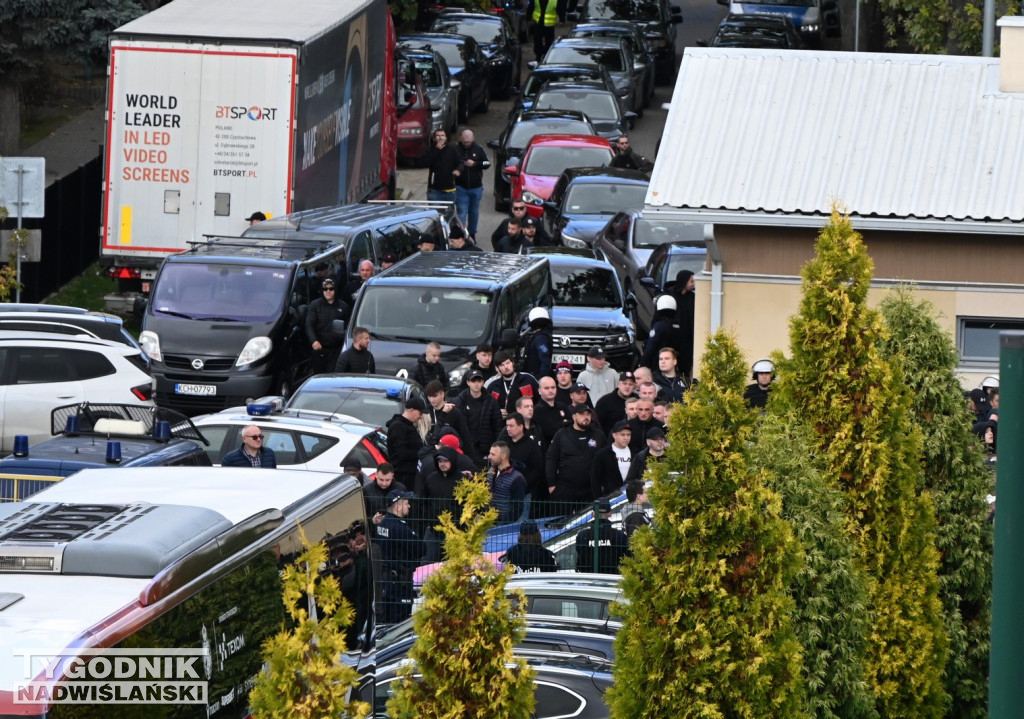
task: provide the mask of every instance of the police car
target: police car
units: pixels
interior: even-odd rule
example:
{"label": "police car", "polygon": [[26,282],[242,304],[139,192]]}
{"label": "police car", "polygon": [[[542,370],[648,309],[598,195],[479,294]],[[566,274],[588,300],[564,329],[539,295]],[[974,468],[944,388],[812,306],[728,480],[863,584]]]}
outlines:
{"label": "police car", "polygon": [[350,416],[284,408],[284,397],[265,397],[243,407],[236,407],[192,419],[194,423],[211,444],[206,448],[212,463],[219,464],[223,455],[240,447],[243,427],[257,425],[264,435],[263,446],[274,450],[278,468],[336,471],[348,465],[360,465],[365,477],[372,476],[378,465],[386,461],[386,438],[376,427],[360,422]]}

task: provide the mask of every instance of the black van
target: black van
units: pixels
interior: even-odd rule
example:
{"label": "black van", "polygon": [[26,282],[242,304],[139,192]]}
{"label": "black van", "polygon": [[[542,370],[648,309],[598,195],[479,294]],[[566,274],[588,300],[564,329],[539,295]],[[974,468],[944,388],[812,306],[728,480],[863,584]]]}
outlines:
{"label": "black van", "polygon": [[431,252],[416,254],[366,281],[357,298],[345,345],[351,345],[353,328],[367,327],[373,340],[371,347],[378,373],[393,374],[413,366],[428,342],[437,341],[442,347],[441,363],[449,372],[450,386],[460,384],[478,343],[488,343],[497,348],[515,349],[521,332],[526,329],[528,311],[535,306],[552,307],[550,266],[546,257],[486,252]]}
{"label": "black van", "polygon": [[367,258],[378,265],[385,252],[403,257],[415,252],[420,235],[447,238],[447,224],[442,214],[433,207],[380,204],[364,204],[307,211],[253,225],[241,238],[216,237],[193,243],[190,250],[166,257],[155,279],[148,302],[138,309],[144,314],[140,344],[150,357],[157,386],[157,404],[193,415],[245,404],[247,399],[272,394],[287,395],[309,375],[311,350],[304,329],[306,307],[321,294],[314,267],[326,262],[329,274],[343,284],[349,276],[358,276],[358,264]]}

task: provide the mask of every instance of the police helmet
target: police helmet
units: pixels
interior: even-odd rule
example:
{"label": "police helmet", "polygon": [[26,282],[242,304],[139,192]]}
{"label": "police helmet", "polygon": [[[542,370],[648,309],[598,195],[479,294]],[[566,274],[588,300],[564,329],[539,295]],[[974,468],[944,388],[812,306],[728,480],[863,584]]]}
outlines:
{"label": "police helmet", "polygon": [[762,358],[754,363],[752,366],[752,379],[756,380],[759,373],[770,373],[774,378],[774,364],[770,359]]}
{"label": "police helmet", "polygon": [[656,311],[670,310],[675,311],[677,308],[676,300],[670,295],[666,294],[660,296],[656,299],[655,306]]}
{"label": "police helmet", "polygon": [[541,324],[550,324],[551,321],[550,314],[545,307],[533,307],[528,314],[528,322],[531,327],[535,327]]}
{"label": "police helmet", "polygon": [[999,389],[999,376],[986,376],[982,381],[980,387],[984,389]]}

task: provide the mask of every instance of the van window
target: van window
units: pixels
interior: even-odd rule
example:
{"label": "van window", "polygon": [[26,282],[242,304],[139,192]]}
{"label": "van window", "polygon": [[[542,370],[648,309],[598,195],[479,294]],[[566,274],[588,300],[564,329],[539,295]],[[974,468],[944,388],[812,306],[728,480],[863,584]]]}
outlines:
{"label": "van window", "polygon": [[351,241],[348,259],[348,266],[347,271],[350,278],[358,277],[358,268],[360,263],[364,260],[368,259],[376,265],[377,264],[369,231],[362,231]]}
{"label": "van window", "polygon": [[366,327],[375,338],[417,342],[436,341],[443,344],[472,345],[489,340],[488,331],[490,327],[492,298],[488,293],[460,289],[384,286],[368,286],[364,288],[357,315],[353,320],[353,326]]}
{"label": "van window", "polygon": [[165,264],[155,285],[151,306],[154,313],[176,315],[191,319],[209,319],[216,318],[228,321],[272,322],[278,318],[291,295],[291,271],[287,268],[215,263],[172,263]]}
{"label": "van window", "polygon": [[546,300],[548,295],[547,286],[547,272],[534,271],[514,287],[511,292],[511,307],[513,323],[512,327],[525,321],[526,314],[535,306],[548,304]]}
{"label": "van window", "polygon": [[439,222],[435,218],[427,216],[417,221],[410,222],[415,228],[419,235],[426,235],[434,239],[435,247],[439,249],[447,246],[446,239],[441,230]]}
{"label": "van window", "polygon": [[380,234],[379,243],[381,254],[394,254],[400,260],[417,252],[419,232],[416,227],[408,223],[403,222],[377,230]]}

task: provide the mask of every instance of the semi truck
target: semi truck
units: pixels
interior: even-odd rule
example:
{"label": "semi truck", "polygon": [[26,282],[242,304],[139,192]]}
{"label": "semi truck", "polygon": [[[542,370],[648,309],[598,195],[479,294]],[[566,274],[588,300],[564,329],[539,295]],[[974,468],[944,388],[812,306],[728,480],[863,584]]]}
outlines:
{"label": "semi truck", "polygon": [[[128,312],[137,293],[146,294],[161,260],[208,235],[239,235],[257,212],[268,218],[305,209],[394,197],[398,115],[413,108],[422,87],[409,63],[396,54],[394,30],[386,0],[176,0],[118,28],[110,35],[101,240],[101,259],[118,283],[118,292],[106,298],[110,311]],[[429,131],[429,110],[423,120]]]}

